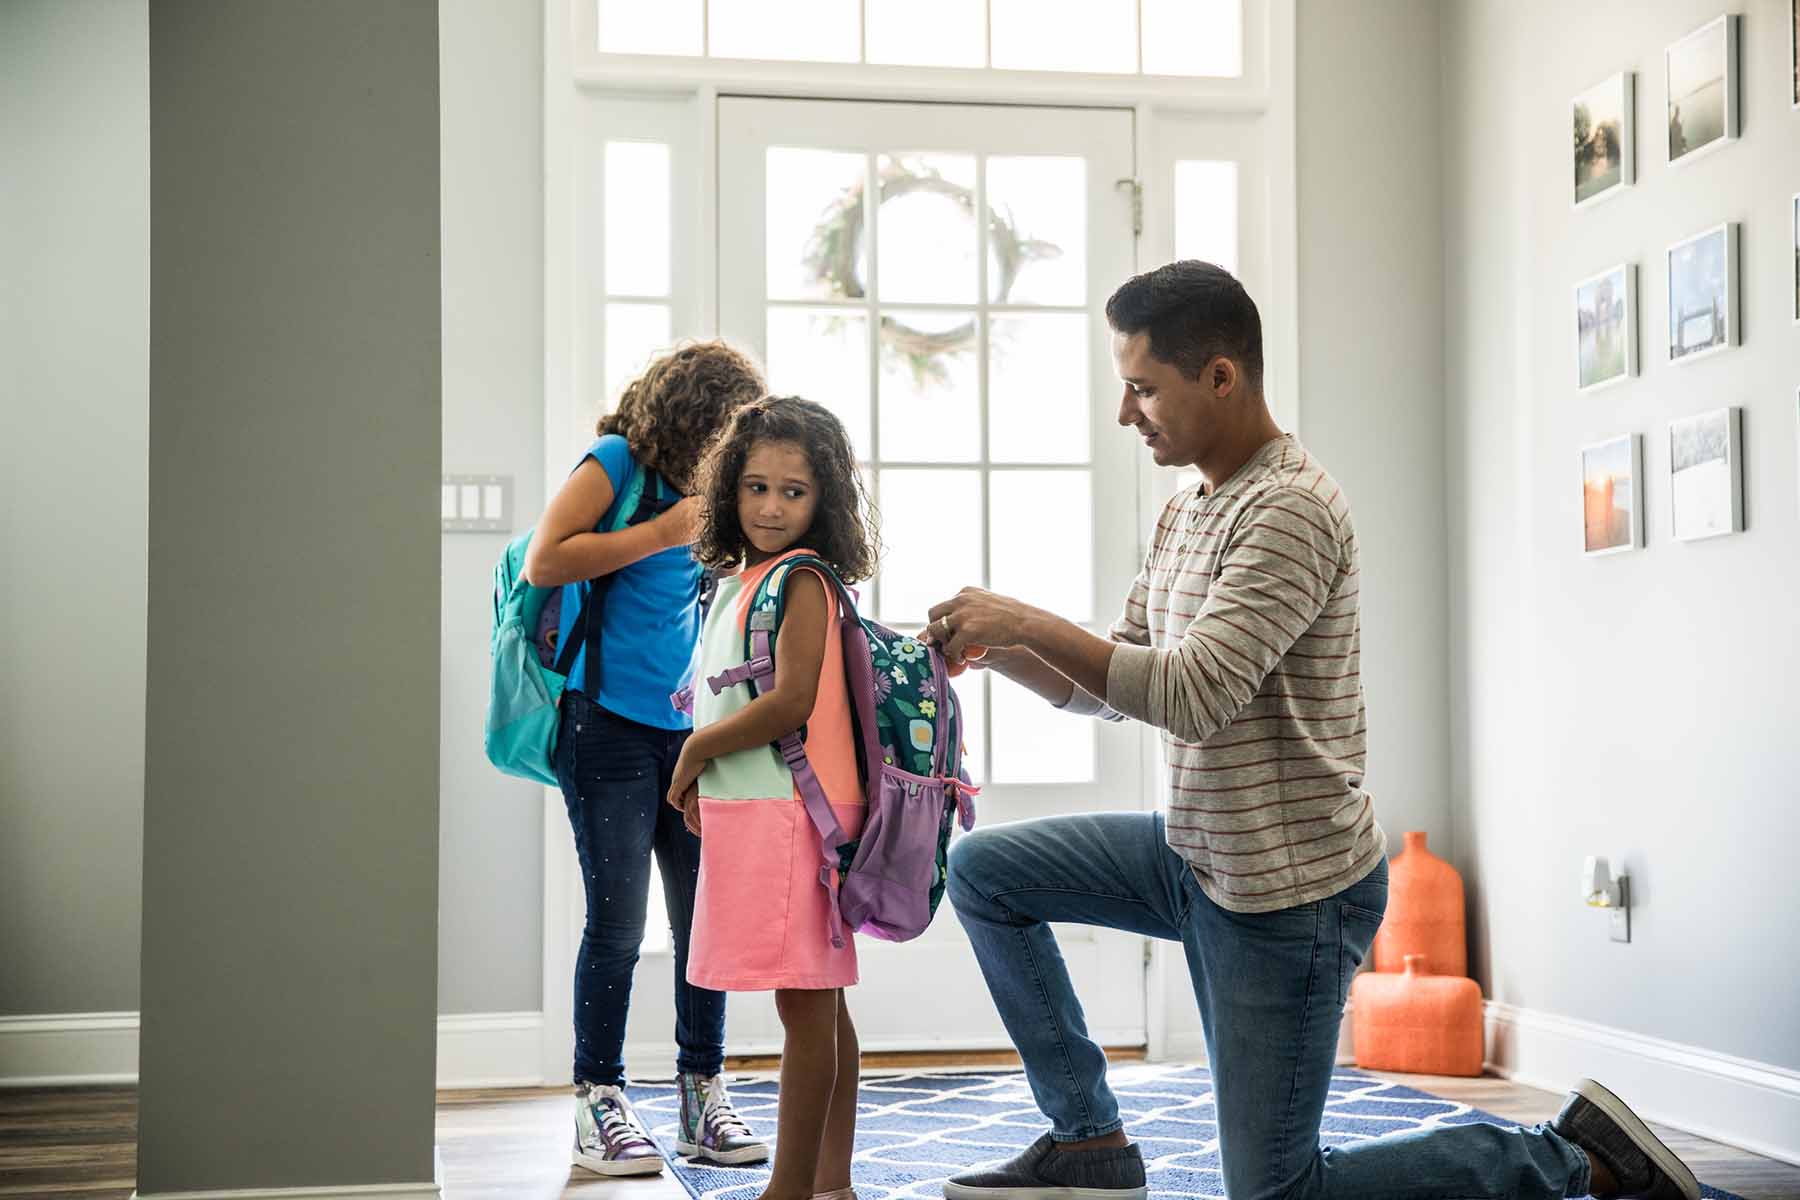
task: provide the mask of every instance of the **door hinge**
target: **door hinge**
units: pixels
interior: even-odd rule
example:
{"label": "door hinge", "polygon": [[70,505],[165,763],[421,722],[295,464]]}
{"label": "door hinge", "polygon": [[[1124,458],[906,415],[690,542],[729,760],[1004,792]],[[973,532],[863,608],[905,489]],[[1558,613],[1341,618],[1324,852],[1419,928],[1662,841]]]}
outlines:
{"label": "door hinge", "polygon": [[1153,964],[1153,944],[1151,940],[1146,938],[1143,943],[1143,965],[1147,971]]}
{"label": "door hinge", "polygon": [[1143,186],[1137,178],[1126,177],[1118,179],[1115,183],[1115,190],[1122,188],[1129,189],[1131,209],[1132,229],[1134,236],[1141,236],[1143,231]]}

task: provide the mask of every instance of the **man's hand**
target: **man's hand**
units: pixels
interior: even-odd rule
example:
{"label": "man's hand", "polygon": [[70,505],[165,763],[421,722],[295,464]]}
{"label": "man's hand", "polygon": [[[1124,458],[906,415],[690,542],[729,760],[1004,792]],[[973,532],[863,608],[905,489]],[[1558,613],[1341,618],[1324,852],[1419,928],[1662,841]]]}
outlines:
{"label": "man's hand", "polygon": [[972,587],[965,587],[954,597],[933,607],[929,613],[930,622],[921,636],[938,646],[951,664],[964,663],[970,647],[984,647],[1000,651],[1024,645],[1029,621],[1041,614],[1040,610],[1015,599]]}

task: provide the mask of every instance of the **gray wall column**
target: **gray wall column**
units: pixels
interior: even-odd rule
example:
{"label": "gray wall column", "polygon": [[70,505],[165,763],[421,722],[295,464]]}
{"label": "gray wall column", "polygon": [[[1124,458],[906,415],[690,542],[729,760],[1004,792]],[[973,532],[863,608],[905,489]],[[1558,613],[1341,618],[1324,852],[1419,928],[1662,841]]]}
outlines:
{"label": "gray wall column", "polygon": [[321,0],[303,5],[164,0],[150,8],[151,270],[148,679],[144,835],[140,1192],[418,1182],[432,1178],[438,836],[440,352],[438,17],[436,0]]}

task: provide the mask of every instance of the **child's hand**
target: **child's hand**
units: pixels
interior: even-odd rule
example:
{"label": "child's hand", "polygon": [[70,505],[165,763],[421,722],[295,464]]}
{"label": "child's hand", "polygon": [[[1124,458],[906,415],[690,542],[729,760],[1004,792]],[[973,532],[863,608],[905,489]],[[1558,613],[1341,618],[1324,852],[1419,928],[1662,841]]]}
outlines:
{"label": "child's hand", "polygon": [[[706,760],[691,755],[685,745],[673,772],[671,788],[667,796],[667,803],[685,813],[689,811],[688,798],[690,793],[697,795],[697,782],[706,764]],[[688,822],[691,828],[697,829],[697,815]],[[693,809],[697,813],[697,798]]]}
{"label": "child's hand", "polygon": [[684,824],[688,831],[697,837],[702,834],[699,795],[697,786],[690,788],[684,799],[682,807]]}

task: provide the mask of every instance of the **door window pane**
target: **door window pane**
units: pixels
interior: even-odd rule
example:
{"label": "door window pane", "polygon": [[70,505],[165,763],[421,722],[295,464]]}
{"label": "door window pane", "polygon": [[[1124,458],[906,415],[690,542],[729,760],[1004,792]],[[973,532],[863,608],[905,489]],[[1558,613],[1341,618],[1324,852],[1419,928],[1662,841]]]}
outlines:
{"label": "door window pane", "polygon": [[639,0],[598,0],[598,38],[600,51],[610,53],[696,56],[702,54],[702,0],[662,0],[652,5]]}
{"label": "door window pane", "polygon": [[1087,462],[1090,454],[1090,419],[1088,317],[1082,313],[999,314],[990,319],[989,426],[990,460],[997,462]]}
{"label": "door window pane", "polygon": [[991,213],[988,272],[990,298],[994,303],[1083,305],[1086,291],[1086,171],[1083,159],[1070,157],[995,157],[987,159],[987,196]]}
{"label": "door window pane", "polygon": [[670,288],[671,228],[670,158],[668,145],[645,142],[608,142],[605,149],[605,272],[607,292],[614,295],[667,296]]}
{"label": "door window pane", "polygon": [[1243,53],[1242,0],[1142,0],[1143,39],[1142,70],[1147,74],[1230,77],[1241,77]]}
{"label": "door window pane", "polygon": [[1093,618],[1093,530],[1091,480],[1089,471],[995,471],[990,478],[991,589],[1045,609],[1078,624]]}
{"label": "door window pane", "polygon": [[886,469],[880,472],[882,535],[886,548],[880,579],[880,619],[888,623],[922,625],[931,606],[953,595],[964,586],[982,583],[981,481],[977,471]]}
{"label": "door window pane", "polygon": [[985,0],[868,0],[866,15],[866,47],[868,63],[979,68],[986,64]]}
{"label": "door window pane", "polygon": [[881,458],[885,461],[973,462],[980,459],[979,385],[976,358],[976,317],[973,311],[914,310],[883,310],[879,407]]}
{"label": "door window pane", "polygon": [[992,718],[992,781],[1001,784],[1088,782],[1094,777],[1095,751],[1094,720],[1060,711],[1030,691],[996,673],[990,673]]}
{"label": "door window pane", "polygon": [[669,305],[663,304],[608,303],[605,310],[605,395],[609,407],[615,405],[621,390],[640,373],[653,357],[665,349],[671,343],[671,319]]}
{"label": "door window pane", "polygon": [[1137,65],[1136,0],[990,0],[994,68],[1073,71],[1100,73],[1136,73]]}
{"label": "door window pane", "polygon": [[766,218],[768,296],[778,299],[860,298],[865,294],[863,281],[868,276],[864,218],[866,158],[863,154],[803,148],[773,147],[767,151]]}
{"label": "door window pane", "polygon": [[860,0],[710,0],[710,52],[714,57],[731,58],[798,60],[821,62],[855,62],[859,59]]}
{"label": "door window pane", "polygon": [[882,199],[878,216],[879,292],[883,302],[970,303],[976,295],[975,169],[972,155],[915,154],[898,156],[882,155],[877,163]]}
{"label": "door window pane", "polygon": [[1177,259],[1198,259],[1214,263],[1235,275],[1238,269],[1238,164],[1231,161],[1180,160],[1175,163],[1174,203],[1175,207],[1175,246]]}
{"label": "door window pane", "polygon": [[798,395],[827,407],[844,423],[859,459],[867,460],[870,455],[869,347],[866,315],[842,310],[770,308],[767,318],[767,366],[770,391],[777,395]]}

